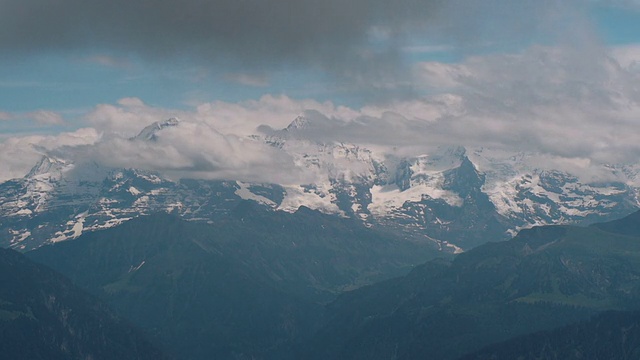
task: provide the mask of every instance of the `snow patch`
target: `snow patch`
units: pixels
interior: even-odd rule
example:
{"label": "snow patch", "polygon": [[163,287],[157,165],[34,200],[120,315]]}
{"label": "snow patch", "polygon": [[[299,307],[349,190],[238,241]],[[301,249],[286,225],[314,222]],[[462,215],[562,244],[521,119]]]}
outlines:
{"label": "snow patch", "polygon": [[445,246],[454,250],[453,253],[455,254],[459,254],[464,252],[465,251],[461,248],[455,245],[445,241],[446,242],[443,242]]}
{"label": "snow patch", "polygon": [[463,205],[463,200],[456,194],[450,191],[440,189],[423,184],[413,186],[403,192],[395,185],[374,185],[371,189],[372,200],[367,209],[373,214],[380,216],[385,216],[396,210],[401,208],[407,202],[420,202],[426,196],[435,199],[442,199],[449,205],[458,207]]}
{"label": "snow patch", "polygon": [[66,224],[68,225],[73,224],[70,230],[64,231],[59,231],[55,233],[56,236],[49,241],[55,243],[71,239],[74,239],[78,237],[83,233],[84,227],[84,223],[88,212],[83,212],[75,217],[75,221],[71,221]]}
{"label": "snow patch", "polygon": [[15,216],[30,215],[33,213],[30,209],[24,208],[23,208],[8,216]]}
{"label": "snow patch", "polygon": [[128,272],[130,272],[128,273],[134,272],[140,269],[145,263],[144,259],[139,265],[135,267],[133,266],[131,266]]}
{"label": "snow patch", "polygon": [[26,229],[24,229],[20,231],[9,229],[9,231],[13,236],[12,240],[11,241],[12,246],[14,246],[19,243],[25,240],[29,237],[31,236],[31,232]]}
{"label": "snow patch", "polygon": [[325,213],[339,214],[345,216],[335,203],[336,199],[334,194],[328,192],[328,185],[323,186],[310,189],[302,186],[288,186],[285,188],[286,194],[281,204],[277,209],[289,212],[296,212],[300,206],[305,206],[311,209],[318,210]]}
{"label": "snow patch", "polygon": [[274,208],[277,204],[271,200],[263,196],[251,192],[250,188],[250,184],[244,183],[245,182],[236,181],[239,187],[234,193],[244,200],[252,200],[262,204],[270,206]]}
{"label": "snow patch", "polygon": [[86,229],[92,231],[94,230],[111,228],[119,225],[127,221],[132,219],[132,217],[125,217],[123,218],[113,218],[108,220],[101,224],[91,226]]}

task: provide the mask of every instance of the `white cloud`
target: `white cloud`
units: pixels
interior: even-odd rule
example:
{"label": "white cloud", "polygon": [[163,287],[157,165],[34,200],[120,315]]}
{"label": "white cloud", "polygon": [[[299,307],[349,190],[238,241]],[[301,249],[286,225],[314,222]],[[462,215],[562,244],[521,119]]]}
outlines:
{"label": "white cloud", "polygon": [[219,101],[201,104],[197,108],[197,119],[209,124],[221,132],[239,135],[246,135],[255,134],[258,126],[265,125],[278,129],[286,127],[292,120],[306,110],[316,110],[327,116],[345,120],[353,118],[359,115],[358,111],[342,106],[337,106],[330,102],[320,102],[308,99],[302,100],[297,100],[284,96],[265,95],[258,100],[250,100],[237,103],[231,103]]}
{"label": "white cloud", "polygon": [[[39,136],[9,137],[0,143],[3,148],[16,150],[21,156],[11,156],[12,152],[5,151],[0,159],[0,180],[23,176],[37,160],[41,154],[34,147],[42,147],[53,154],[60,153],[77,161],[96,161],[107,166],[120,167],[134,167],[161,172],[171,177],[207,178],[286,183],[299,181],[303,174],[294,165],[289,154],[246,136],[257,133],[256,128],[259,124],[269,123],[277,127],[284,127],[307,108],[317,109],[334,116],[348,117],[357,113],[353,110],[311,100],[296,100],[283,96],[265,96],[257,100],[235,103],[216,102],[203,104],[192,110],[177,110],[152,107],[137,98],[122,98],[115,104],[99,104],[84,116],[91,128],[53,136]],[[178,127],[162,130],[156,142],[133,141],[129,140],[149,124],[176,116],[183,120]]]}
{"label": "white cloud", "polygon": [[220,133],[207,124],[182,121],[179,126],[165,129],[160,132],[156,141],[131,140],[120,137],[111,137],[97,143],[93,146],[83,147],[76,156],[81,160],[93,160],[111,167],[131,167],[157,171],[176,179],[184,177],[190,178],[231,179],[250,181],[287,183],[300,176],[289,156],[281,151],[255,140]]}
{"label": "white cloud", "polygon": [[[440,145],[456,145],[498,148],[506,151],[539,153],[536,162],[587,173],[589,168],[604,163],[636,163],[640,153],[640,87],[640,73],[631,66],[638,52],[635,47],[616,48],[610,51],[596,47],[546,47],[536,46],[518,53],[475,56],[456,64],[430,62],[416,65],[415,76],[431,94],[420,99],[392,102],[386,106],[369,105],[356,109],[308,99],[298,100],[284,96],[266,95],[258,99],[233,103],[217,101],[200,104],[191,109],[177,110],[152,107],[136,98],[123,98],[116,104],[100,104],[87,114],[86,119],[94,129],[90,139],[105,134],[96,144],[78,149],[77,156],[91,158],[113,166],[139,167],[163,172],[175,177],[225,178],[252,181],[290,182],[302,176],[287,154],[246,137],[257,132],[260,125],[280,130],[306,110],[313,109],[324,115],[313,118],[324,125],[315,127],[303,134],[311,139],[347,141],[396,149],[400,154]],[[157,142],[128,141],[148,124],[174,116],[184,120],[180,126],[163,131]],[[4,171],[15,175],[26,168],[10,155],[3,154]],[[70,140],[55,136],[48,140],[51,148],[69,144]],[[0,143],[3,147],[16,142],[24,145],[25,139],[9,139]],[[46,142],[43,138],[37,138],[34,143]]]}
{"label": "white cloud", "polygon": [[428,129],[429,138],[442,138],[469,145],[497,145],[514,149],[538,151],[568,157],[576,156],[590,158],[599,162],[629,161],[640,154],[640,147],[635,136],[640,130],[640,93],[636,85],[640,78],[638,74],[619,64],[606,53],[597,51],[585,52],[584,49],[533,47],[522,53],[471,57],[461,64],[426,63],[419,65],[428,87],[431,83],[444,84],[447,90],[458,96],[457,113],[444,113],[436,122],[432,121],[435,113],[424,117],[432,122]]}
{"label": "white cloud", "polygon": [[160,108],[146,105],[143,101],[137,98],[128,98],[120,99],[116,105],[108,104],[99,104],[85,116],[87,122],[100,131],[107,133],[114,133],[126,138],[134,136],[143,128],[153,122],[175,117],[188,121],[207,124],[221,133],[239,136],[245,136],[256,134],[258,126],[265,124],[275,128],[284,128],[296,117],[306,110],[316,110],[328,116],[345,120],[353,118],[359,115],[358,111],[342,106],[337,106],[330,102],[320,102],[308,99],[298,100],[282,95],[266,95],[257,100],[250,100],[234,103],[219,101],[201,103],[195,105],[193,110],[181,110]]}
{"label": "white cloud", "polygon": [[84,128],[71,132],[62,133],[54,136],[33,135],[20,137],[10,137],[5,139],[0,142],[0,181],[5,181],[14,178],[18,178],[24,176],[36,163],[42,155],[40,148],[50,151],[56,150],[66,146],[70,146],[74,147],[82,145],[93,144],[99,139],[99,135],[95,129],[89,128]]}
{"label": "white cloud", "polygon": [[181,111],[151,107],[144,104],[141,99],[133,98],[125,98],[119,100],[117,105],[107,104],[99,104],[91,111],[85,115],[87,122],[98,130],[108,134],[115,134],[126,138],[135,136],[146,126],[156,121],[164,120],[176,116],[180,116],[185,112]]}
{"label": "white cloud", "polygon": [[640,71],[640,42],[635,44],[629,44],[625,45],[617,46],[611,49],[611,54],[622,67],[634,71]]}
{"label": "white cloud", "polygon": [[43,125],[60,125],[64,124],[64,120],[61,114],[53,111],[45,110],[36,110],[38,111],[31,112],[26,114],[26,117],[33,119],[37,123]]}
{"label": "white cloud", "polygon": [[126,97],[128,98],[123,98],[118,100],[117,103],[122,106],[125,107],[135,108],[136,107],[143,107],[145,106],[144,102],[140,99],[135,97]]}

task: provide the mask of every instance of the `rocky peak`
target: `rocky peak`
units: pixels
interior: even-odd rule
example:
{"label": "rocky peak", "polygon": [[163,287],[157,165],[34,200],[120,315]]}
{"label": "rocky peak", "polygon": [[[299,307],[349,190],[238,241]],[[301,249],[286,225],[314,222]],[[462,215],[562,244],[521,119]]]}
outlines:
{"label": "rocky peak", "polygon": [[69,165],[67,161],[60,159],[47,155],[43,155],[39,161],[29,172],[24,178],[33,178],[39,176],[49,175],[54,178],[59,178],[61,174],[65,167]]}
{"label": "rocky peak", "polygon": [[150,141],[157,141],[157,133],[162,130],[169,127],[174,127],[179,125],[180,121],[177,117],[173,117],[163,121],[158,121],[151,124],[147,126],[136,136],[132,139],[138,139]]}

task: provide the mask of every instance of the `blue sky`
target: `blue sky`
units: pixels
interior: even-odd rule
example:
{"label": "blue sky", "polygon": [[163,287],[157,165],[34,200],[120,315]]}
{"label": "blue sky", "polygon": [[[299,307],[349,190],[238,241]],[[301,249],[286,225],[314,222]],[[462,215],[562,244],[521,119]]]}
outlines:
{"label": "blue sky", "polygon": [[[616,129],[637,134],[640,111],[640,94],[635,84],[640,68],[640,2],[633,0],[459,0],[441,1],[383,0],[253,0],[165,1],[153,6],[143,0],[59,0],[5,0],[0,3],[0,151],[21,149],[26,158],[0,154],[0,179],[19,176],[39,154],[34,148],[54,148],[94,142],[106,133],[130,136],[150,122],[178,115],[188,121],[206,123],[222,135],[245,136],[256,132],[260,125],[279,129],[308,108],[319,111],[330,118],[389,127],[395,135],[358,127],[348,135],[363,142],[408,144],[428,139],[466,145],[485,145],[545,152],[551,156],[596,162],[625,161],[618,154],[636,155],[636,136],[616,136]],[[414,121],[424,122],[417,127],[429,132],[416,137]],[[562,132],[572,133],[580,141],[568,142]],[[329,129],[321,136],[348,136]]]}

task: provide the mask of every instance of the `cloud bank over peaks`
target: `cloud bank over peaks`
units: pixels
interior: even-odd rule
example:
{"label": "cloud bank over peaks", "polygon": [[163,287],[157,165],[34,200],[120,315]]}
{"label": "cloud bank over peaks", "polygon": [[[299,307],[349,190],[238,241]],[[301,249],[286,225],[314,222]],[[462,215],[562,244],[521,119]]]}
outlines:
{"label": "cloud bank over peaks", "polygon": [[578,157],[589,158],[597,162],[622,162],[635,161],[640,149],[633,139],[638,132],[640,124],[640,92],[636,85],[640,79],[640,73],[629,67],[624,67],[607,53],[595,52],[589,54],[569,48],[533,47],[522,53],[473,57],[460,64],[442,64],[424,63],[420,65],[425,82],[448,83],[448,90],[461,96],[464,107],[464,114],[440,118],[432,127],[438,135],[457,139],[465,144],[498,144],[511,148],[542,152],[565,157]]}
{"label": "cloud bank over peaks", "polygon": [[33,135],[18,137],[10,137],[0,141],[0,181],[5,181],[10,179],[23,177],[38,161],[42,157],[43,152],[56,151],[66,147],[75,148],[92,145],[101,140],[101,134],[93,128],[82,128],[72,132],[61,133],[56,135]]}
{"label": "cloud bank over peaks", "polygon": [[[268,135],[281,134],[300,114],[306,119],[295,122],[295,137],[308,141],[356,143],[383,152],[412,156],[421,155],[440,145],[461,145],[470,148],[491,148],[514,154],[523,153],[536,154],[535,164],[553,166],[586,173],[604,164],[637,164],[640,157],[640,144],[637,139],[640,129],[640,72],[635,66],[640,57],[633,47],[608,49],[580,45],[571,47],[535,46],[515,53],[474,56],[457,63],[424,62],[416,65],[414,74],[429,91],[429,95],[414,99],[394,100],[384,105],[374,104],[353,108],[307,99],[296,99],[281,95],[265,95],[260,98],[232,103],[220,101],[194,104],[191,108],[177,110],[151,106],[136,98],[124,98],[113,104],[99,104],[81,118],[90,129],[55,136],[9,137],[2,142],[2,178],[23,176],[38,155],[30,144],[42,145],[49,150],[56,148],[74,149],[79,159],[94,159],[112,166],[137,167],[164,172],[174,177],[221,178],[263,182],[296,182],[305,175],[289,154],[250,137],[256,134]],[[182,120],[179,126],[163,129],[155,142],[129,141],[146,126],[175,116]],[[17,149],[26,149],[23,157]]]}
{"label": "cloud bank over peaks", "polygon": [[269,146],[261,142],[248,138],[222,134],[207,124],[182,121],[178,126],[163,129],[157,132],[155,141],[146,141],[142,139],[129,140],[121,138],[113,138],[97,144],[89,149],[89,157],[111,167],[131,167],[157,171],[175,179],[184,177],[191,178],[228,179],[259,182],[288,183],[299,178],[302,174],[295,167],[291,158],[280,150]]}
{"label": "cloud bank over peaks", "polygon": [[[35,56],[46,54],[76,54],[81,58],[111,67],[129,67],[128,58],[140,59],[147,64],[169,64],[182,63],[214,69],[224,69],[231,79],[250,86],[267,86],[268,72],[283,69],[297,69],[317,71],[330,75],[335,86],[356,89],[364,95],[380,99],[384,95],[400,96],[414,93],[409,61],[404,50],[417,41],[453,45],[463,54],[476,50],[479,44],[526,44],[542,34],[553,33],[558,15],[583,11],[579,0],[485,0],[420,0],[323,0],[193,0],[152,2],[147,0],[57,0],[3,0],[0,4],[0,58]],[[265,76],[245,76],[246,72]]]}

